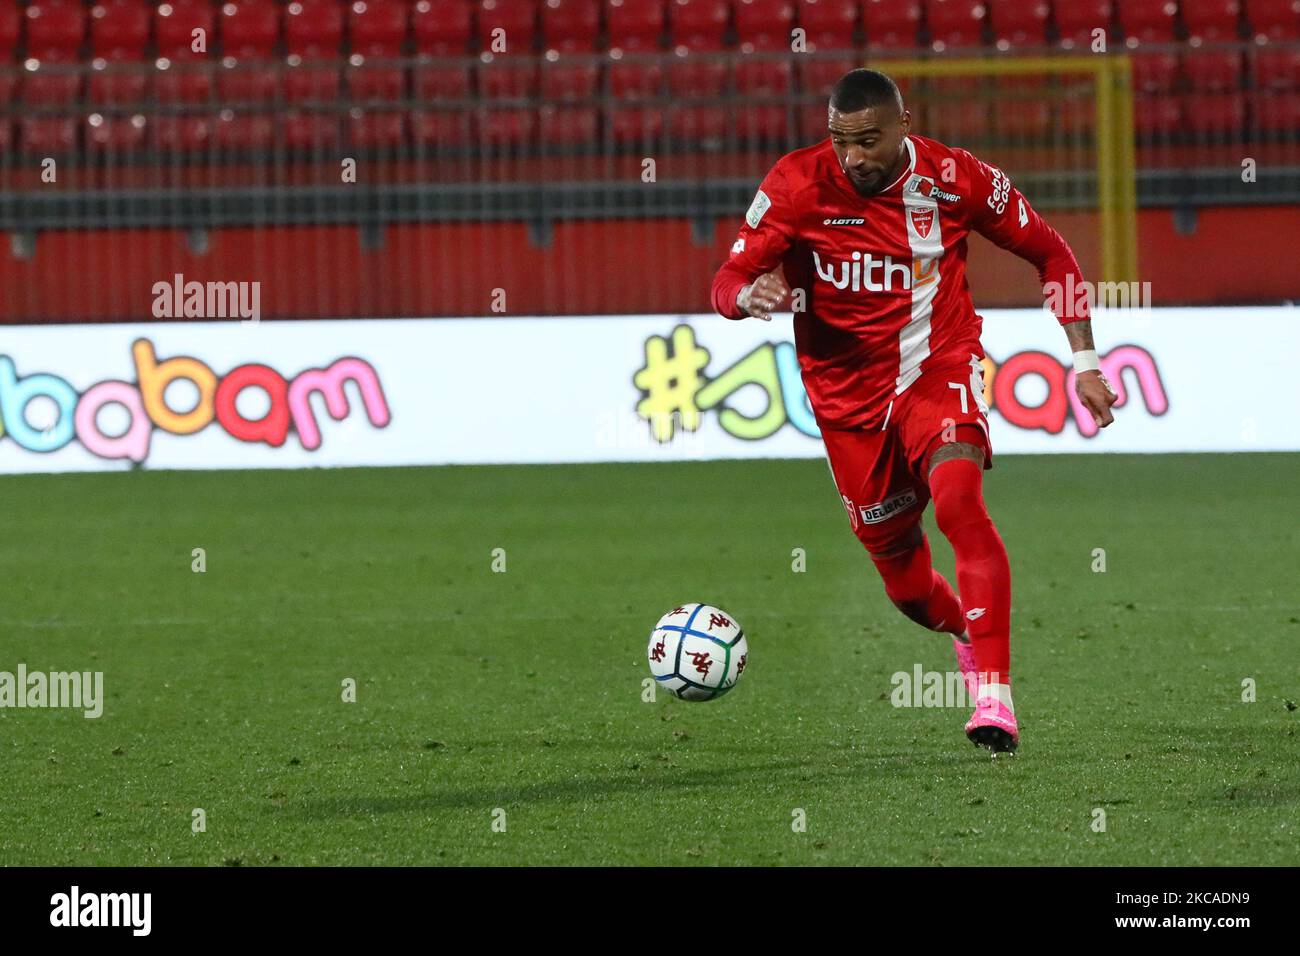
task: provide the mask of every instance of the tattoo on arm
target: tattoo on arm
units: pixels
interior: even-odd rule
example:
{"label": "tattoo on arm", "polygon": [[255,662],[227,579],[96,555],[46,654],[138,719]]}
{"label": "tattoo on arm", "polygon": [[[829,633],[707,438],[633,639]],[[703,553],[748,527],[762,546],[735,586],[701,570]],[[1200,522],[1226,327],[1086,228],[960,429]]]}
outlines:
{"label": "tattoo on arm", "polygon": [[1064,327],[1072,352],[1086,351],[1095,349],[1091,327],[1091,322],[1087,319],[1066,323]]}

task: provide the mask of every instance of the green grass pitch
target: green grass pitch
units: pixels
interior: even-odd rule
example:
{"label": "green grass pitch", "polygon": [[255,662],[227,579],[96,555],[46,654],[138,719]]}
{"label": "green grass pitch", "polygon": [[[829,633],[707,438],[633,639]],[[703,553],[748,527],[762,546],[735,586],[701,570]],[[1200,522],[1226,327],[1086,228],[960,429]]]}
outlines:
{"label": "green grass pitch", "polygon": [[[5,795],[0,804],[0,864],[923,864],[1300,864],[1300,654],[1298,455],[1002,456],[985,481],[989,504],[1013,565],[1013,677],[1023,737],[1019,755],[994,761],[964,738],[969,709],[892,707],[892,673],[953,668],[950,642],[911,623],[890,606],[819,460],[629,465],[6,476],[0,670],[103,670],[106,712],[96,720],[68,710],[0,709]],[[744,624],[751,662],[736,691],[713,703],[642,702],[646,636],[661,613],[692,599],[717,604]],[[951,576],[951,552],[926,515],[937,562]],[[206,572],[191,571],[193,548],[206,549]],[[806,572],[792,572],[792,549],[806,550]],[[506,573],[492,572],[493,548],[505,549]],[[357,702],[342,701],[343,679],[356,680]],[[206,832],[192,833],[193,809],[206,811]],[[1094,548],[1106,549],[1106,572],[1092,571]],[[1255,680],[1257,701],[1243,703],[1243,679]],[[798,808],[806,813],[806,833],[791,828]]]}

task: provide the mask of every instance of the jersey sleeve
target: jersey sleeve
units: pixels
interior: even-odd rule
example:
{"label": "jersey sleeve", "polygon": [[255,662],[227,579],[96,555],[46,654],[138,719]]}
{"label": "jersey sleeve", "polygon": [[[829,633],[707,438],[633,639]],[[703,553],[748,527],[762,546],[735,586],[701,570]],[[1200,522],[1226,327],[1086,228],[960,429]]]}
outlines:
{"label": "jersey sleeve", "polygon": [[1062,324],[1090,318],[1086,297],[1066,296],[1064,290],[1083,289],[1083,277],[1074,254],[1062,236],[1042,219],[1003,171],[980,160],[966,150],[954,150],[965,171],[969,184],[964,202],[967,216],[972,228],[999,246],[1034,264],[1037,268],[1045,299],[1051,304],[1058,321]]}
{"label": "jersey sleeve", "polygon": [[794,241],[794,208],[785,172],[779,163],[765,177],[750,206],[728,259],[717,272],[712,284],[711,299],[714,309],[723,317],[735,319],[744,317],[735,302],[741,288],[776,268]]}

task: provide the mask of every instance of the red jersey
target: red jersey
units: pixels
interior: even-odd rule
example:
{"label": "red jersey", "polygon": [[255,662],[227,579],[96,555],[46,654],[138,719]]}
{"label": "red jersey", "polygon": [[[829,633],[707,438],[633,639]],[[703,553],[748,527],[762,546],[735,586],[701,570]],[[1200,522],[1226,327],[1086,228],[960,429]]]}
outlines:
{"label": "red jersey", "polygon": [[[894,397],[907,389],[926,369],[969,365],[972,356],[984,357],[979,339],[983,320],[975,313],[966,278],[966,236],[972,229],[1037,266],[1040,280],[1080,288],[1083,280],[1073,253],[1060,235],[1037,215],[1004,173],[963,150],[912,134],[903,140],[909,163],[896,182],[869,199],[856,192],[839,164],[829,139],[782,157],[763,181],[729,256],[712,283],[712,305],[725,318],[743,317],[735,302],[740,288],[780,265],[793,294],[803,294],[803,309],[794,301],[795,339],[805,385],[818,424],[828,428],[851,428],[881,424]],[[1089,317],[1085,309],[1059,295],[1053,298],[1075,314],[1056,315],[1062,324]]]}

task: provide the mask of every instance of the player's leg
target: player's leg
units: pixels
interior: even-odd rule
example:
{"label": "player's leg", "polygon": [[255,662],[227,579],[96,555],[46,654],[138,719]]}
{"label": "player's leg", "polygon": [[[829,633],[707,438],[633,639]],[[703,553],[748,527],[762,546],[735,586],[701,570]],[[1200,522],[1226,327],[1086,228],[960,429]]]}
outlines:
{"label": "player's leg", "polygon": [[919,512],[909,526],[892,541],[884,542],[874,539],[867,545],[870,557],[883,582],[888,599],[908,618],[930,630],[961,637],[965,630],[960,602],[949,583],[932,565],[929,542],[921,526]]}
{"label": "player's leg", "polygon": [[950,585],[931,565],[929,544],[920,525],[920,517],[927,501],[926,487],[911,474],[894,433],[875,430],[822,430],[832,476],[849,515],[851,528],[869,554],[883,582],[887,596],[901,612],[920,625],[936,632],[959,635],[965,630],[960,605]]}
{"label": "player's leg", "polygon": [[976,714],[967,730],[973,740],[997,750],[1013,750],[1019,741],[1010,688],[1010,570],[1006,549],[983,501],[982,482],[986,452],[978,437],[958,427],[956,437],[969,439],[938,443],[926,461],[930,492],[934,501],[936,524],[952,546],[967,627],[979,677]]}
{"label": "player's leg", "polygon": [[982,492],[982,473],[992,462],[979,362],[974,358],[968,366],[928,371],[904,394],[896,410],[902,444],[934,503],[936,523],[954,550],[958,587],[978,679],[975,715],[966,730],[971,739],[995,750],[1013,750],[1019,741],[1010,691],[1010,572],[1006,549],[986,508]]}

